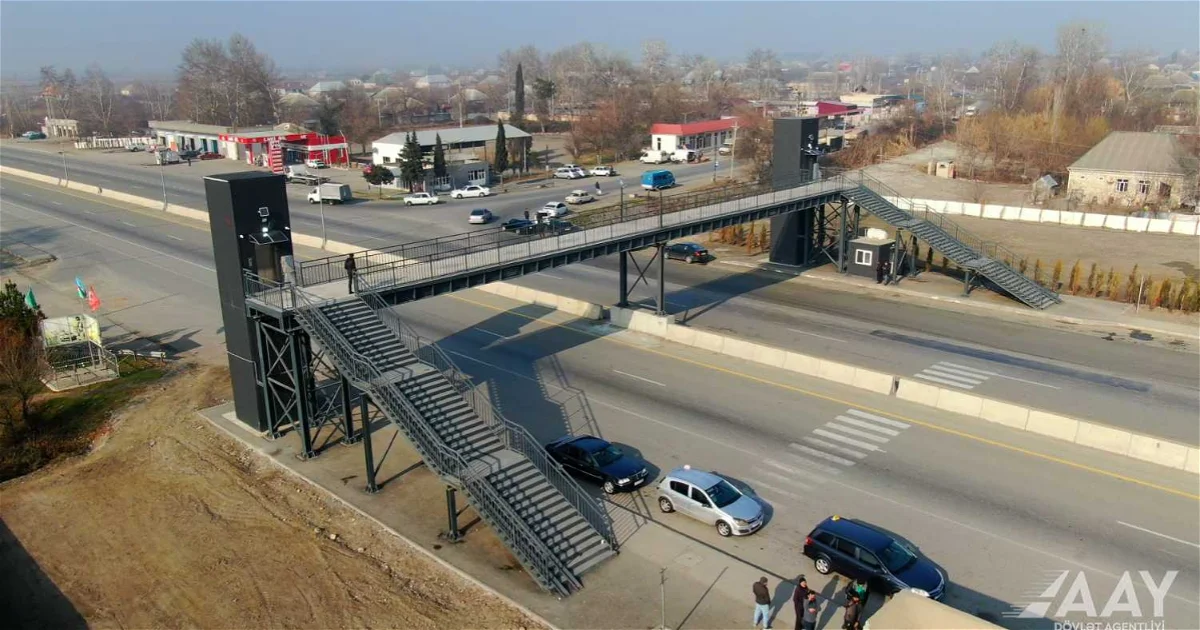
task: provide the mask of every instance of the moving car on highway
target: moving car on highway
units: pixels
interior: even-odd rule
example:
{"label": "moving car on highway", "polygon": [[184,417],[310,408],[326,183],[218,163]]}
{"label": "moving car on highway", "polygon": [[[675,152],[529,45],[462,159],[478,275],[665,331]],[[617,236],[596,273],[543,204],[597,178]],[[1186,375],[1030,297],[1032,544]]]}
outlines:
{"label": "moving car on highway", "polygon": [[823,575],[836,572],[849,578],[865,581],[871,591],[890,595],[902,590],[910,590],[937,600],[943,597],[946,585],[945,576],[932,562],[919,556],[908,544],[877,528],[863,522],[834,515],[819,523],[805,539],[803,553],[814,561],[816,570]]}
{"label": "moving car on highway", "polygon": [[469,185],[459,189],[455,189],[451,191],[450,196],[456,199],[461,199],[469,197],[485,197],[490,195],[490,190],[489,188],[477,185]]}
{"label": "moving car on highway", "polygon": [[586,177],[582,169],[565,167],[561,167],[556,169],[553,175],[554,178],[571,179],[578,179]]}
{"label": "moving car on highway", "polygon": [[681,260],[690,264],[694,262],[703,262],[707,261],[709,255],[705,247],[698,244],[689,242],[669,244],[665,250],[668,259],[677,260]]}
{"label": "moving car on highway", "polygon": [[535,225],[533,221],[519,218],[513,218],[507,220],[501,224],[502,231],[518,233],[519,234],[526,234],[530,232],[531,228]]}
{"label": "moving car on highway", "polygon": [[491,221],[494,217],[490,210],[486,209],[473,209],[470,213],[468,219],[469,224],[485,224]]}
{"label": "moving car on highway", "polygon": [[762,506],[754,499],[745,495],[722,477],[713,473],[695,470],[686,465],[670,471],[658,485],[658,506],[663,513],[678,512],[703,522],[715,525],[718,534],[724,537],[749,535],[758,530],[764,522]]}
{"label": "moving car on highway", "polygon": [[575,205],[592,202],[596,199],[591,194],[584,190],[575,190],[565,197],[566,203]]}
{"label": "moving car on highway", "polygon": [[545,447],[550,456],[561,464],[568,472],[600,484],[605,494],[614,494],[619,491],[632,490],[645,483],[648,475],[646,466],[644,461],[625,452],[618,447],[602,439],[587,435],[580,436],[566,436],[552,442]]}
{"label": "moving car on highway", "polygon": [[434,205],[439,203],[440,201],[439,197],[430,193],[424,192],[417,192],[404,197],[403,201],[406,206],[421,205]]}
{"label": "moving car on highway", "polygon": [[598,166],[591,169],[590,174],[594,176],[603,177],[608,177],[615,176],[618,174],[613,166]]}

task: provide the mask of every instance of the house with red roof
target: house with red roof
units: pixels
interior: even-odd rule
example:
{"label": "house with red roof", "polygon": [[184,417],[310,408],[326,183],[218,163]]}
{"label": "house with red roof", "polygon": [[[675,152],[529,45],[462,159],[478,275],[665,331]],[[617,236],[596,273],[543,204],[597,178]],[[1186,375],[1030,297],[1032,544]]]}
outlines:
{"label": "house with red roof", "polygon": [[734,129],[738,122],[736,116],[715,120],[700,121],[680,124],[658,123],[653,124],[650,130],[651,140],[650,149],[672,153],[679,149],[688,149],[713,153],[727,140],[733,140]]}

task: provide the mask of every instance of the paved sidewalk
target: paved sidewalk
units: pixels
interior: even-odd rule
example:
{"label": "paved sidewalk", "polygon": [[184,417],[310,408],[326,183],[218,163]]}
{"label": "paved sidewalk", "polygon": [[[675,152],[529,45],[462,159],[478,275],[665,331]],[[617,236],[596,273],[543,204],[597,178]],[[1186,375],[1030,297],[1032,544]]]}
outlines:
{"label": "paved sidewalk", "polygon": [[1044,311],[1038,311],[1020,306],[1008,298],[984,289],[974,289],[969,297],[962,296],[962,282],[935,272],[921,274],[890,285],[876,284],[873,279],[839,273],[830,265],[800,272],[790,267],[770,263],[765,255],[754,257],[723,256],[718,263],[745,268],[758,268],[799,278],[803,282],[817,283],[843,290],[864,293],[907,301],[918,299],[930,307],[986,315],[990,313],[1009,319],[1014,317],[1052,323],[1117,327],[1200,341],[1200,315],[1168,312],[1164,309],[1135,309],[1133,305],[1101,299],[1061,295],[1063,302]]}

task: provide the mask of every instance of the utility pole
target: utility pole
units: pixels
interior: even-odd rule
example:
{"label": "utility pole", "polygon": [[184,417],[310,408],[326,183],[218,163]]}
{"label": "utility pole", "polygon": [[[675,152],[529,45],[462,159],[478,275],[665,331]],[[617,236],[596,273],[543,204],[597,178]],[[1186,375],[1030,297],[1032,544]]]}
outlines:
{"label": "utility pole", "polygon": [[739,127],[739,121],[735,119],[733,139],[732,141],[729,161],[730,165],[729,177],[731,184],[734,179],[734,166],[736,154],[736,147],[737,135]]}

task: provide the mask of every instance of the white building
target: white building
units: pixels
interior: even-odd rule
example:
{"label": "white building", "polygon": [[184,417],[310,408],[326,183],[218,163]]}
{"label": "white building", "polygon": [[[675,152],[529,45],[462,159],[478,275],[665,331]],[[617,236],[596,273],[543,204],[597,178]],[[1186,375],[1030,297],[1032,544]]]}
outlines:
{"label": "white building", "polygon": [[733,138],[737,118],[730,118],[679,124],[656,123],[650,128],[651,140],[650,149],[672,153],[678,149],[685,148],[700,151],[714,151],[727,141]]}

